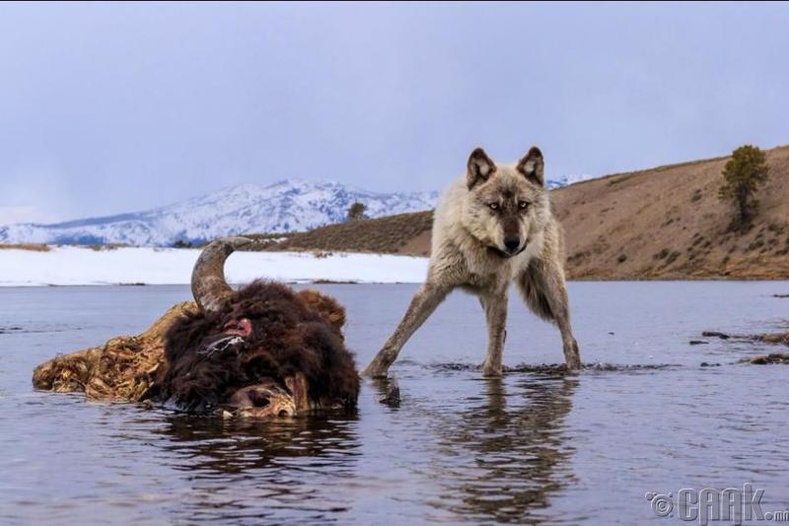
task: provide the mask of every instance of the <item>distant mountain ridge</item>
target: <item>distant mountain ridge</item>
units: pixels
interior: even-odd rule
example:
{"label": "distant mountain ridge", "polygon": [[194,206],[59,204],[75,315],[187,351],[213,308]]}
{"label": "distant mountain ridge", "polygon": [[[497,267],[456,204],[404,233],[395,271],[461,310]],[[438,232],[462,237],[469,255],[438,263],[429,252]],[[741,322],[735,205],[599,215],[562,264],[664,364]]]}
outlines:
{"label": "distant mountain ridge", "polygon": [[[288,179],[264,187],[256,184],[245,184],[194,198],[178,203],[141,212],[75,220],[53,224],[21,223],[0,227],[0,243],[87,244],[120,244],[136,246],[171,246],[176,243],[199,244],[217,237],[239,234],[306,231],[329,224],[346,221],[349,207],[357,200],[366,206],[366,215],[371,218],[432,209],[436,206],[439,192],[393,193],[379,193],[352,187],[337,182]],[[545,185],[552,188],[568,185],[568,178],[549,182]]]}
{"label": "distant mountain ridge", "polygon": [[0,227],[0,243],[90,244],[121,244],[137,246],[171,246],[177,242],[198,244],[217,237],[247,233],[290,232],[307,230],[323,225],[345,221],[349,207],[355,202],[362,202],[367,207],[366,214],[371,217],[430,209],[434,207],[438,192],[400,193],[379,193],[351,187],[333,181],[313,181],[289,179],[267,186],[244,184],[170,205],[136,213],[126,213],[103,217],[82,219],[53,224],[22,223]]}

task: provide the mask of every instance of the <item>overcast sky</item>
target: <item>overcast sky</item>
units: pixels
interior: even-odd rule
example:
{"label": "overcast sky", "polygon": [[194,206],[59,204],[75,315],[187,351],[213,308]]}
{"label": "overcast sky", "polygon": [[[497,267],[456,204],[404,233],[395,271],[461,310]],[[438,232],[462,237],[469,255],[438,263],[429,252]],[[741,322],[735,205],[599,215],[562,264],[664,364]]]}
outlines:
{"label": "overcast sky", "polygon": [[332,179],[374,191],[438,190],[463,172],[469,151],[480,145],[497,161],[516,161],[534,143],[543,149],[548,177],[578,174],[600,175],[725,154],[747,142],[765,149],[789,143],[789,3],[442,3],[138,3],[0,3],[0,224],[25,221],[47,222],[143,210],[244,183],[269,184],[284,178]]}

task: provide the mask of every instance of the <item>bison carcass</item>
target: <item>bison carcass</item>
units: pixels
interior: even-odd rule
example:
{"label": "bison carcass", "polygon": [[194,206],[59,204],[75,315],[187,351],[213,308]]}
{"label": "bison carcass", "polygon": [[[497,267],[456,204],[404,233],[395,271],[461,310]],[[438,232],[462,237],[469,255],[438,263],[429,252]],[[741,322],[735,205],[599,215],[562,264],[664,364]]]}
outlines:
{"label": "bison carcass", "polygon": [[36,388],[62,392],[84,391],[89,399],[140,402],[169,405],[189,412],[261,417],[294,415],[316,409],[354,410],[358,398],[359,380],[353,356],[345,346],[342,331],[345,320],[345,309],[333,298],[312,290],[295,291],[281,283],[258,280],[234,292],[226,282],[223,270],[225,259],[237,248],[250,242],[246,238],[219,239],[206,247],[197,261],[192,276],[192,290],[195,300],[174,306],[145,332],[137,336],[113,338],[101,346],[54,358],[38,366],[34,371],[33,383]]}

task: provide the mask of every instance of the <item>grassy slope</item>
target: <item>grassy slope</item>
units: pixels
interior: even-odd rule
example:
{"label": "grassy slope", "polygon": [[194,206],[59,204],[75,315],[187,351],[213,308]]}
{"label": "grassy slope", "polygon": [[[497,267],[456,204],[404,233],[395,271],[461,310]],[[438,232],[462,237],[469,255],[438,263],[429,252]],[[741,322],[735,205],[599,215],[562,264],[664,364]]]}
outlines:
{"label": "grassy slope", "polygon": [[270,244],[266,249],[287,251],[300,250],[327,251],[347,251],[381,253],[404,253],[418,255],[427,255],[429,248],[423,250],[421,247],[409,248],[413,240],[430,231],[433,216],[432,211],[402,214],[374,219],[367,219],[325,226],[306,232],[290,234],[283,240],[275,244]]}
{"label": "grassy slope", "polygon": [[[676,279],[699,278],[756,278],[789,279],[789,145],[766,151],[771,170],[769,183],[760,191],[761,210],[754,227],[744,235],[727,232],[730,210],[716,197],[726,157],[671,165],[637,172],[617,174],[572,185],[552,192],[557,215],[566,231],[567,274],[573,279]],[[358,251],[428,255],[432,212],[420,212],[328,226],[310,232],[295,234],[271,249],[285,250]]]}
{"label": "grassy slope", "polygon": [[789,278],[789,146],[766,151],[771,170],[769,182],[760,192],[761,209],[753,228],[745,234],[730,233],[728,227],[731,211],[716,195],[722,179],[721,173],[728,157],[666,166],[644,171],[614,175],[573,185],[553,192],[553,199],[567,238],[567,267],[570,277],[592,279]]}

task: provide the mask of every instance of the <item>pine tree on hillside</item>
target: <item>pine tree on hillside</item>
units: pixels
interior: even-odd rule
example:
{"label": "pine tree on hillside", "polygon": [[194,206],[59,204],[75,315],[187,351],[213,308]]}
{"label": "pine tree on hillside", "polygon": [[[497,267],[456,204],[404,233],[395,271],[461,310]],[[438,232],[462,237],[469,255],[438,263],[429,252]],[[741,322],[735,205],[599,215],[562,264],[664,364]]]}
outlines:
{"label": "pine tree on hillside", "polygon": [[358,201],[353,203],[350,207],[348,211],[348,221],[354,221],[361,220],[366,218],[365,213],[367,209],[366,205]]}
{"label": "pine tree on hillside", "polygon": [[769,169],[764,152],[757,147],[750,145],[744,145],[734,150],[731,158],[726,164],[722,174],[724,180],[719,190],[719,197],[722,201],[729,202],[732,206],[735,214],[730,225],[730,229],[743,231],[748,229],[758,212],[759,202],[754,196],[759,186],[764,184],[768,180]]}

